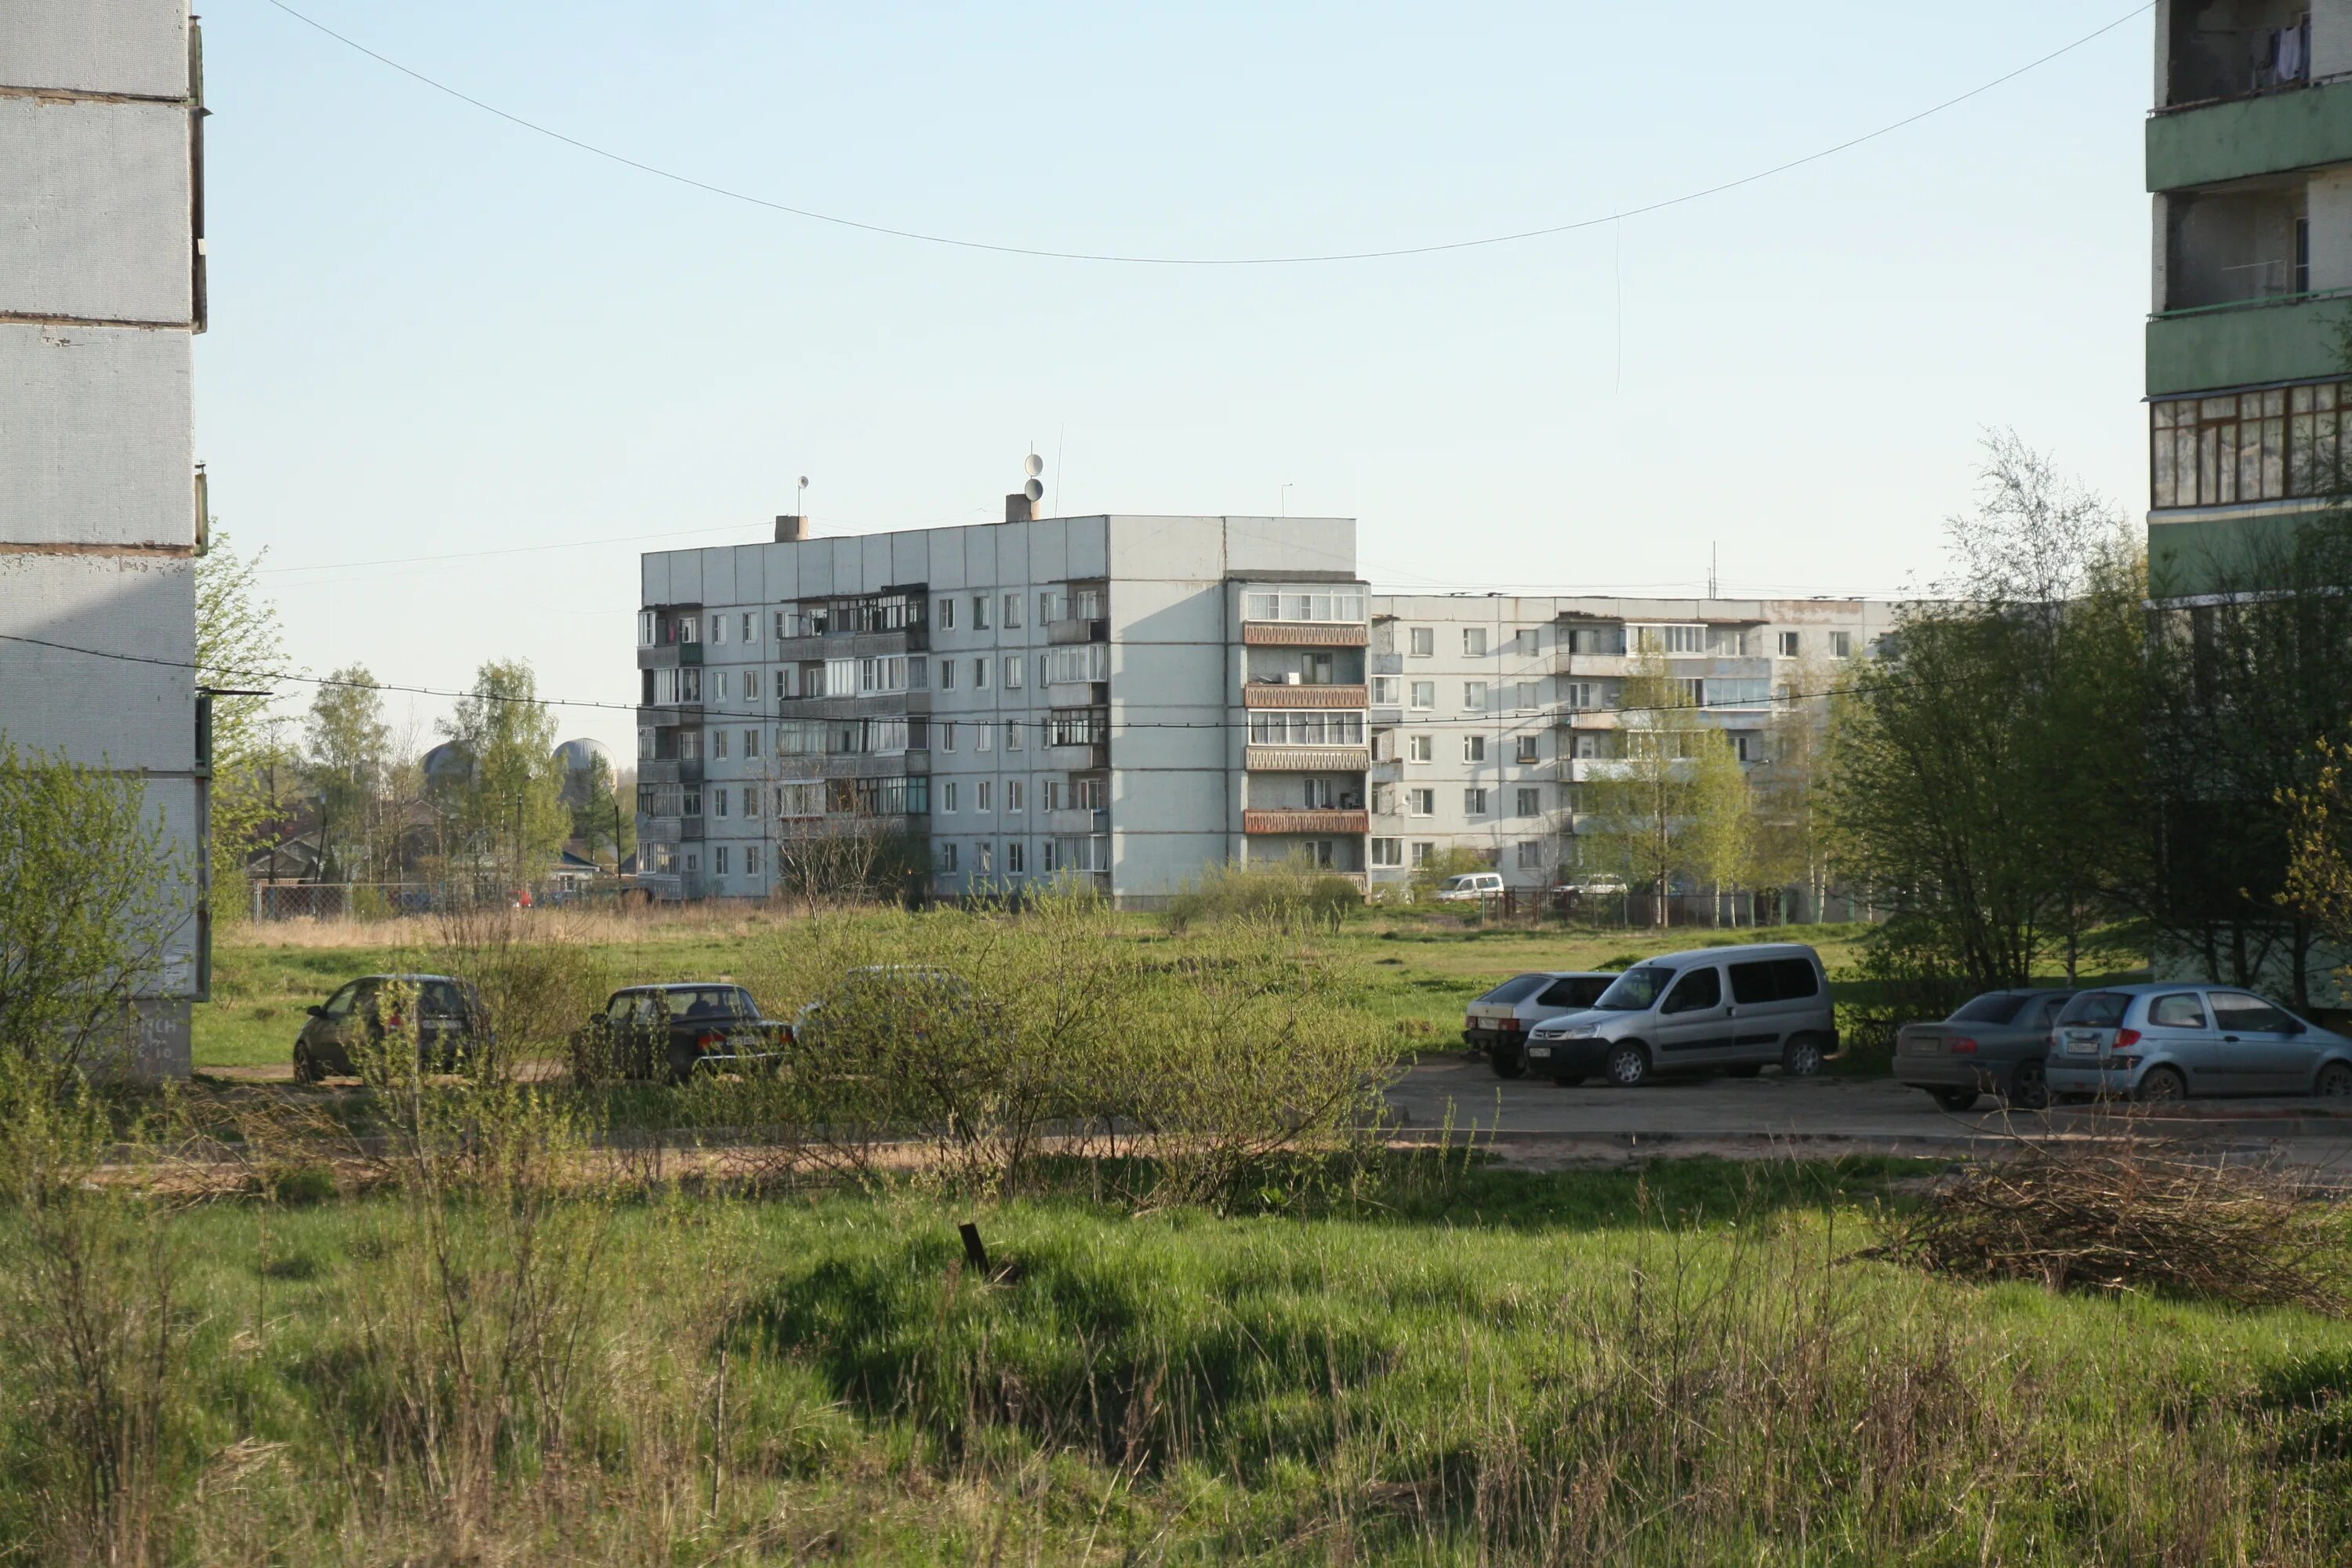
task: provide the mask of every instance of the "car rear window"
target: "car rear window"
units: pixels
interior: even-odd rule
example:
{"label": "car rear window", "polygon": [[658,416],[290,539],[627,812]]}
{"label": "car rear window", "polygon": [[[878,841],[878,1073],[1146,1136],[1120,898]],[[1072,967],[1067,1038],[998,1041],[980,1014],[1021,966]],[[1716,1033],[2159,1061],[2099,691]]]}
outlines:
{"label": "car rear window", "polygon": [[2086,992],[2075,997],[2061,1015],[2058,1021],[2060,1025],[2093,1027],[2112,1027],[2120,1024],[2133,999],[2128,994],[2104,992]]}
{"label": "car rear window", "polygon": [[1520,975],[1505,982],[1476,999],[1477,1003],[1496,1005],[1511,1005],[1526,999],[1545,984],[1549,977],[1539,973]]}
{"label": "car rear window", "polygon": [[422,991],[421,1006],[425,1012],[437,1016],[460,1016],[467,1010],[456,986],[447,981],[426,982]]}
{"label": "car rear window", "polygon": [[1582,1008],[1591,1006],[1609,985],[1613,976],[1577,976],[1558,980],[1538,998],[1543,1005]]}
{"label": "car rear window", "polygon": [[1748,1005],[1810,997],[1819,994],[1818,977],[1812,963],[1800,957],[1735,963],[1729,966],[1734,998],[1738,1003]]}
{"label": "car rear window", "polygon": [[709,987],[693,989],[674,989],[666,994],[668,1007],[673,1017],[695,1018],[707,1017],[737,1017],[745,1016],[740,992],[733,987]]}
{"label": "car rear window", "polygon": [[2012,1023],[2030,999],[2025,995],[2011,993],[1992,993],[1980,995],[1965,1004],[1950,1015],[1948,1021],[1999,1026]]}

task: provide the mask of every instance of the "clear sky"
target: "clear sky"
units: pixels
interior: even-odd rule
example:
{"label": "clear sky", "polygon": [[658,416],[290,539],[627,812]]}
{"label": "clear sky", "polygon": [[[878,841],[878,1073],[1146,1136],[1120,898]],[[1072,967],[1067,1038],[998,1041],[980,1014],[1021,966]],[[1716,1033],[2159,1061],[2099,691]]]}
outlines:
{"label": "clear sky", "polygon": [[[2151,67],[2147,14],[2021,79],[1875,142],[1707,200],[1550,238],[1426,257],[1312,267],[1136,268],[1015,258],[865,235],[688,190],[538,137],[399,75],[257,0],[215,0],[205,10],[212,327],[198,347],[199,441],[220,522],[241,550],[267,545],[293,659],[314,673],[360,660],[384,680],[461,686],[485,658],[526,657],[551,694],[630,701],[638,542],[387,567],[340,563],[656,533],[698,544],[764,539],[803,474],[820,534],[989,521],[1035,445],[1053,510],[1355,515],[1363,569],[1378,586],[1698,591],[1714,548],[1727,593],[1894,593],[1938,571],[1941,519],[1969,503],[1980,430],[2007,425],[2135,513],[2146,504],[2140,384],[2148,219],[2139,157]],[[1048,248],[1215,256],[1383,248],[1607,216],[1816,151],[1960,93],[2118,17],[2132,0],[1630,5],[824,5],[755,0],[289,0],[375,50],[520,116],[709,183],[876,223]],[[560,725],[634,752],[626,713],[579,711]]]}

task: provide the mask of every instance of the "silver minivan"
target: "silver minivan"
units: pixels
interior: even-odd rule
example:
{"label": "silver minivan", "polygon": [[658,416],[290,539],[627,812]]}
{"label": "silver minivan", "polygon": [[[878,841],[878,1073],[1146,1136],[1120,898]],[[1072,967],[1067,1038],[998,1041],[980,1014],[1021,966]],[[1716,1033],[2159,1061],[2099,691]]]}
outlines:
{"label": "silver minivan", "polygon": [[1530,1031],[1525,1051],[1528,1068],[1570,1085],[1597,1074],[1620,1086],[1635,1086],[1662,1072],[1705,1069],[1751,1077],[1764,1066],[1776,1064],[1790,1076],[1811,1076],[1838,1048],[1831,993],[1817,952],[1803,944],[1776,943],[1713,948],[1653,958],[1624,971],[1588,1011],[1546,1021]]}

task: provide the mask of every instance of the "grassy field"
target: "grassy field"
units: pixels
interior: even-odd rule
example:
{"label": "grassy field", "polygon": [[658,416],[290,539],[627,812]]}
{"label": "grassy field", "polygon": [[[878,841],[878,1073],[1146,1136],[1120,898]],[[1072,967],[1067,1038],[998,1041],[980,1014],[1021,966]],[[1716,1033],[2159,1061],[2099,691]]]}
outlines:
{"label": "grassy field", "polygon": [[[190,1332],[143,1506],[155,1560],[180,1563],[1350,1562],[1835,1564],[2342,1563],[2352,1553],[2352,1327],[2307,1315],[1956,1285],[1852,1257],[1913,1169],[1879,1163],[1753,1167],[1663,1162],[1638,1173],[1526,1175],[1420,1158],[1354,1198],[1276,1215],[1118,1216],[1075,1201],[1036,1200],[981,1211],[916,1195],[751,1198],[661,1189],[550,1211],[391,1195],[298,1208],[229,1203],[171,1214],[148,1237],[184,1268],[175,1306]],[[56,1432],[25,1384],[0,1419],[0,1561],[58,1561],[74,1500],[58,1489]],[[1000,1278],[968,1270],[953,1226],[978,1216]]]}
{"label": "grassy field", "polygon": [[[1360,961],[1362,1006],[1396,1029],[1400,1049],[1451,1047],[1456,1042],[1464,1004],[1505,977],[1520,971],[1613,968],[1658,952],[1736,942],[1799,940],[1818,946],[1833,977],[1852,964],[1861,926],[1813,926],[1741,930],[1606,931],[1467,925],[1447,919],[1372,912],[1352,919],[1323,945]],[[428,922],[385,924],[347,922],[235,927],[224,931],[215,949],[214,1003],[195,1010],[194,1058],[197,1068],[287,1064],[306,1008],[353,975],[426,964],[434,935]],[[693,913],[632,920],[606,917],[570,923],[551,912],[548,922],[560,935],[599,945],[615,984],[691,979],[751,979],[789,961],[793,921],[788,915]],[[1138,915],[1126,927],[1137,942],[1182,943],[1150,917]],[[1841,999],[1864,994],[1867,987],[1840,980]]]}

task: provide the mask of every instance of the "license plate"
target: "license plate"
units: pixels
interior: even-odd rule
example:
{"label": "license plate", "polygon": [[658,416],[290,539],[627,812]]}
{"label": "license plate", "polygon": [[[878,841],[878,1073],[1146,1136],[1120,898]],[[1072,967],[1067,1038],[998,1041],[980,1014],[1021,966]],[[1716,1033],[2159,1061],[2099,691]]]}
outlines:
{"label": "license plate", "polygon": [[1551,1053],[1551,1048],[1548,1046],[1538,1045],[1528,1047],[1527,1054],[1530,1058],[1548,1058]]}
{"label": "license plate", "polygon": [[2095,1056],[2098,1049],[2098,1039],[2095,1034],[2080,1032],[2070,1032],[2067,1037],[2066,1047],[2067,1055]]}

